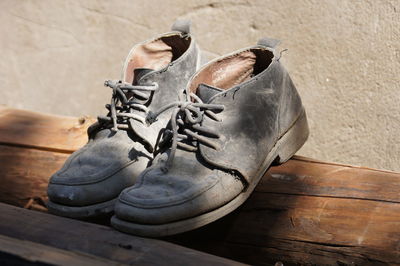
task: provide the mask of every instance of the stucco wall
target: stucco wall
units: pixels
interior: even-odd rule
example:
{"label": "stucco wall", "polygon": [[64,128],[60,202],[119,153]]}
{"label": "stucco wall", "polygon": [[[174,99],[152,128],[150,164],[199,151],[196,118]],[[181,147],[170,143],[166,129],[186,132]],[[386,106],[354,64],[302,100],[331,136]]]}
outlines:
{"label": "stucco wall", "polygon": [[168,30],[175,18],[183,17],[192,19],[193,31],[201,47],[216,54],[222,54],[253,44],[262,36],[275,37],[283,41],[281,48],[289,48],[284,54],[283,60],[300,92],[308,113],[311,132],[310,139],[298,154],[324,160],[400,171],[400,1],[346,0],[339,1],[317,0],[198,1],[192,0],[167,1],[155,0],[133,1],[127,0],[115,1],[19,0],[1,0],[0,5],[0,50],[2,55],[0,62],[0,103],[14,107],[53,113],[78,116],[103,114],[103,105],[109,101],[110,91],[103,87],[103,81],[108,78],[119,78],[123,60],[133,44]]}

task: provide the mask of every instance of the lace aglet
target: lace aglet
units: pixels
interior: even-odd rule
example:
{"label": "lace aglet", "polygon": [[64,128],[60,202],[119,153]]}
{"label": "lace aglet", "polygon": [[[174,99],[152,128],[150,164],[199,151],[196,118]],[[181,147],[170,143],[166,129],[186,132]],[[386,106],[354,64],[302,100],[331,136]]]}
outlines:
{"label": "lace aglet", "polygon": [[112,81],[111,80],[107,80],[104,82],[104,86],[107,87],[111,87],[112,83]]}
{"label": "lace aglet", "polygon": [[157,119],[155,115],[150,111],[149,111],[146,117],[146,123],[151,124],[157,121]]}

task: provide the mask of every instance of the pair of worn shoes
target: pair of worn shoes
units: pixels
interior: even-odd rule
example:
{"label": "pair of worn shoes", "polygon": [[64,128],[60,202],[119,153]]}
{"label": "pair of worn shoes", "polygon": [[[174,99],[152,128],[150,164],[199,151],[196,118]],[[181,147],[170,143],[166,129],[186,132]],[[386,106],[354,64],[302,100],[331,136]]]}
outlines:
{"label": "pair of worn shoes", "polygon": [[298,94],[288,74],[279,61],[280,55],[275,48],[277,42],[269,38],[261,39],[257,45],[240,50],[211,61],[196,71],[200,65],[200,50],[192,38],[188,21],[178,21],[172,26],[172,31],[132,47],[124,66],[122,81],[106,81],[105,85],[112,89],[111,103],[106,106],[109,114],[100,117],[88,130],[89,141],[84,147],[72,154],[61,169],[51,177],[48,189],[48,210],[59,215],[75,218],[83,218],[114,213],[110,223],[119,230],[142,236],[156,237],[175,234],[196,228],[221,218],[241,205],[249,196],[265,172],[273,162],[282,163],[289,159],[304,143],[308,136],[308,128],[305,112]]}

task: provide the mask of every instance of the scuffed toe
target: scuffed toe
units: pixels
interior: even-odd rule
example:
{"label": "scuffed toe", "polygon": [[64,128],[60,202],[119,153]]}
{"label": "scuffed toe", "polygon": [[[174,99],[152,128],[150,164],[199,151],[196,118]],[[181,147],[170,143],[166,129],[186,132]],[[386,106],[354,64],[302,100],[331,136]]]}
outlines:
{"label": "scuffed toe", "polygon": [[[139,177],[139,182],[134,186],[123,191],[119,197],[115,207],[115,213],[118,218],[141,224],[162,224],[180,220],[196,216],[213,209],[225,203],[235,195],[239,194],[243,190],[243,185],[240,181],[233,178],[225,178],[230,174],[220,171],[211,172],[208,176],[199,176],[202,178],[183,178],[172,173],[165,174],[158,168],[154,168],[146,171]],[[219,192],[225,187],[229,187],[229,191],[225,189],[226,193],[222,194]]]}
{"label": "scuffed toe", "polygon": [[146,167],[149,161],[150,157],[134,148],[136,144],[129,139],[125,132],[121,131],[116,134],[110,139],[108,130],[98,134],[95,141],[90,142],[82,148],[70,156],[62,168],[51,177],[48,188],[48,194],[49,198],[52,202],[69,206],[83,206],[95,204],[117,198],[120,192],[125,188],[133,185],[137,177]]}

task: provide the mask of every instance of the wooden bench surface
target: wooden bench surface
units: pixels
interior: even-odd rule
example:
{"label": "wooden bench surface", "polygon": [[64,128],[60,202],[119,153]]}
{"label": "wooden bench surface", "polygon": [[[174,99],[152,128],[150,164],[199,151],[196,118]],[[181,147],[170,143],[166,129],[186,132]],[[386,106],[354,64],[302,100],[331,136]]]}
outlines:
{"label": "wooden bench surface", "polygon": [[[173,265],[240,265],[230,260],[207,254],[160,240],[137,237],[118,232],[110,227],[66,218],[16,207],[0,203],[0,233],[6,237],[0,237],[0,250],[2,250],[2,240],[6,240],[16,247],[20,246],[22,241],[39,243],[44,253],[40,261],[53,260],[59,250],[67,250],[66,255],[63,251],[60,256],[64,261],[53,261],[53,263],[68,265],[76,265],[74,260],[80,260],[82,265],[105,265],[109,263],[129,265],[163,265],[167,264]],[[25,244],[25,249],[32,253],[36,247]]]}
{"label": "wooden bench surface", "polygon": [[[246,263],[270,265],[281,260],[285,265],[300,264],[337,265],[375,265],[400,264],[400,173],[323,162],[296,156],[283,165],[271,167],[246,203],[233,213],[205,227],[164,240],[209,253]],[[0,112],[0,166],[2,177],[0,188],[0,202],[31,209],[46,211],[42,201],[46,201],[46,191],[48,179],[63,163],[70,153],[83,145],[87,141],[86,128],[94,121],[91,117],[82,119],[68,117],[52,116],[26,111],[2,108]]]}

